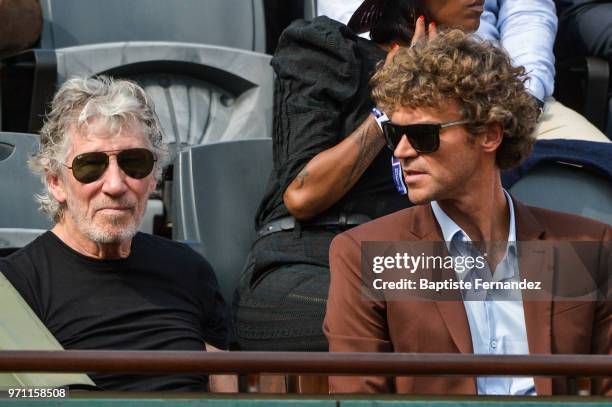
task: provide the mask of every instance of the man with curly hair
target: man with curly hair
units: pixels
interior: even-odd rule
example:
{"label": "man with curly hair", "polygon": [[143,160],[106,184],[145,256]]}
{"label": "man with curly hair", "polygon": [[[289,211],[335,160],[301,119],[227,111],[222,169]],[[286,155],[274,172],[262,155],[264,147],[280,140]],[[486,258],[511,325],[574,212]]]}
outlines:
{"label": "man with curly hair", "polygon": [[[529,153],[534,140],[531,135],[536,124],[537,106],[526,90],[524,69],[513,67],[507,54],[499,48],[456,30],[440,34],[435,38],[398,51],[391,62],[380,68],[372,79],[374,101],[391,119],[380,124],[387,143],[399,160],[410,200],[417,206],[399,211],[344,232],[333,240],[330,250],[331,280],[324,329],[332,352],[397,352],[501,354],[611,353],[611,306],[609,301],[560,302],[543,299],[539,301],[526,299],[524,291],[471,290],[465,282],[473,283],[475,275],[502,285],[532,272],[541,277],[547,263],[533,267],[533,260],[518,248],[515,242],[526,241],[552,244],[557,241],[588,240],[596,241],[598,253],[608,249],[612,234],[612,227],[588,219],[524,205],[505,191],[500,180],[500,171],[518,165]],[[374,269],[367,250],[372,244],[399,241],[411,250],[426,242],[438,242],[439,252],[456,261],[467,253],[484,254],[480,272],[472,265],[466,273],[450,265],[448,297],[409,298],[410,284],[383,286],[378,274],[373,286],[370,273],[384,273]],[[541,377],[334,377],[329,379],[332,392],[385,392],[437,394],[551,395],[569,392],[564,380]],[[384,252],[384,265],[396,271],[404,267],[395,252]],[[612,393],[611,381],[592,382],[592,393]],[[586,267],[598,267],[597,260],[583,260]],[[416,268],[416,276],[428,276]],[[401,296],[390,290],[403,289]]]}

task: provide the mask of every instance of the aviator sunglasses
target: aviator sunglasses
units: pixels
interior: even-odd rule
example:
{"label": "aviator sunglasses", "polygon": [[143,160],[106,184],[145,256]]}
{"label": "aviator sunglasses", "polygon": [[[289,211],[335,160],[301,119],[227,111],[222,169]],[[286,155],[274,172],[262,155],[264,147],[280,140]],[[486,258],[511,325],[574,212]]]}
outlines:
{"label": "aviator sunglasses", "polygon": [[413,148],[419,153],[432,153],[438,150],[440,141],[440,130],[447,127],[463,124],[469,124],[468,120],[461,120],[459,121],[453,121],[445,123],[427,123],[404,125],[395,124],[389,121],[382,123],[383,134],[388,147],[391,151],[395,151],[403,135],[406,135],[407,139]]}
{"label": "aviator sunglasses", "polygon": [[72,170],[75,179],[84,184],[90,183],[95,181],[102,177],[109,165],[110,156],[116,156],[118,166],[127,176],[137,179],[142,179],[150,174],[156,161],[154,154],[149,150],[145,148],[132,148],[132,149],[105,151],[93,152],[89,152],[77,155],[73,160],[71,166],[64,164],[63,165]]}

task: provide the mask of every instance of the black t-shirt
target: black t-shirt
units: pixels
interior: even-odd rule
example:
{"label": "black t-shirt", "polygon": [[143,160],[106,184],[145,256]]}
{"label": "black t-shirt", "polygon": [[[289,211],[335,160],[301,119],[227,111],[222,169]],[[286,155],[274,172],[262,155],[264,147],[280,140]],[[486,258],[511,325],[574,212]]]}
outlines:
{"label": "black t-shirt", "polygon": [[[187,246],[160,237],[139,233],[134,236],[130,255],[126,259],[102,260],[84,256],[65,245],[53,232],[47,232],[7,258],[0,258],[0,270],[20,293],[33,310],[65,349],[144,350],[182,350],[199,351],[205,349],[204,341],[224,350],[227,345],[227,329],[225,307],[213,270],[207,261]],[[103,389],[121,391],[127,390],[146,391],[178,390],[185,391],[207,391],[206,375],[190,374],[160,375],[141,375],[114,373],[95,374],[89,374],[93,381]]]}

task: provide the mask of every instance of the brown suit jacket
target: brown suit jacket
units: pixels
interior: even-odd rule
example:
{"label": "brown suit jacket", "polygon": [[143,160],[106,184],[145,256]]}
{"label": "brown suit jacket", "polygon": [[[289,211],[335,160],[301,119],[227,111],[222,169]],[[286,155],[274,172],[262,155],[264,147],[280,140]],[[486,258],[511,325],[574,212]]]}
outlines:
{"label": "brown suit jacket", "polygon": [[[463,303],[459,301],[388,301],[377,299],[369,301],[362,299],[361,252],[360,243],[366,241],[443,241],[442,233],[429,204],[403,210],[362,225],[337,236],[330,247],[330,265],[331,281],[324,327],[331,352],[473,353],[469,326]],[[556,302],[550,301],[523,301],[529,350],[531,354],[611,354],[612,305],[611,301],[599,302]],[[514,199],[517,241],[551,240],[566,241],[612,241],[612,230],[610,226],[577,216],[526,206]],[[476,394],[476,378],[455,376],[437,377],[339,377],[330,377],[330,391],[363,393],[380,392],[431,394]],[[534,377],[537,395],[567,394],[565,380],[542,377]],[[529,269],[545,270],[546,263],[554,260],[535,252],[531,255],[519,257],[519,269],[522,278]],[[612,394],[612,379],[595,381],[592,390],[593,394]]]}

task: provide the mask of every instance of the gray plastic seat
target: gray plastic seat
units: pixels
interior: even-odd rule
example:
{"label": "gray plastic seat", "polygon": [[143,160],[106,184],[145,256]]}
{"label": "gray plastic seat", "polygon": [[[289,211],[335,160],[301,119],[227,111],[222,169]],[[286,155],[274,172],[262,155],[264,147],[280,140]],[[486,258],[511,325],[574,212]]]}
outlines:
{"label": "gray plastic seat", "polygon": [[[3,125],[5,129],[18,129],[33,133],[40,129],[45,108],[52,98],[55,88],[73,76],[91,76],[102,74],[132,79],[141,84],[153,100],[168,142],[179,145],[194,145],[236,138],[255,138],[271,135],[273,98],[273,71],[269,64],[271,56],[237,49],[190,43],[154,42],[124,42],[70,47],[53,50],[33,50],[7,60],[5,70],[7,81],[3,81]],[[19,91],[27,94],[8,100],[6,95],[19,95]],[[27,72],[33,69],[33,78],[30,83]],[[32,87],[31,98],[27,93],[28,86]]]}
{"label": "gray plastic seat", "polygon": [[256,236],[254,223],[255,213],[263,196],[272,167],[272,143],[270,139],[252,139],[231,141],[192,147],[180,153],[175,161],[174,174],[173,208],[173,239],[192,242],[192,246],[198,248],[214,269],[226,302],[230,303],[236,285],[252,243]]}
{"label": "gray plastic seat", "polygon": [[263,0],[128,0],[40,0],[44,21],[40,48],[53,49],[92,44],[133,41],[167,41],[215,45],[265,53],[265,24]]}
{"label": "gray plastic seat", "polygon": [[313,19],[318,16],[317,8],[318,4],[318,0],[304,0],[304,19],[308,21]]}
{"label": "gray plastic seat", "polygon": [[130,43],[111,43],[87,46],[56,49],[58,84],[74,76],[89,76],[104,73],[119,77],[132,78],[141,84],[153,99],[168,142],[180,145],[194,145],[236,138],[254,138],[271,133],[272,109],[273,72],[269,64],[270,56],[240,50],[199,44],[134,42]]}
{"label": "gray plastic seat", "polygon": [[13,227],[46,229],[51,225],[50,221],[45,215],[38,211],[38,206],[33,197],[43,191],[43,185],[38,177],[31,172],[28,166],[28,160],[38,151],[39,137],[33,134],[13,133],[1,132],[0,137],[0,194],[3,198],[0,202],[0,227],[6,228]]}
{"label": "gray plastic seat", "polygon": [[38,209],[38,205],[35,201],[34,196],[42,191],[43,186],[39,178],[29,171],[27,161],[37,151],[39,140],[37,135],[17,133],[2,133],[0,135],[0,196],[3,196],[0,200],[0,252],[21,247],[28,243],[51,226],[51,221],[42,213]]}
{"label": "gray plastic seat", "polygon": [[509,189],[511,193],[525,203],[535,206],[585,216],[612,225],[612,184],[605,178],[576,166],[557,162],[546,162],[538,165]]}
{"label": "gray plastic seat", "polygon": [[43,114],[57,87],[71,77],[103,74],[132,79],[141,84],[152,97],[168,142],[179,146],[200,144],[236,138],[259,138],[271,134],[272,118],[273,71],[269,64],[271,56],[255,52],[265,52],[265,27],[262,0],[182,0],[178,2],[163,0],[104,0],[42,0],[45,21],[40,47],[5,59],[3,68],[5,80],[1,81],[3,130],[36,133],[41,129]]}

